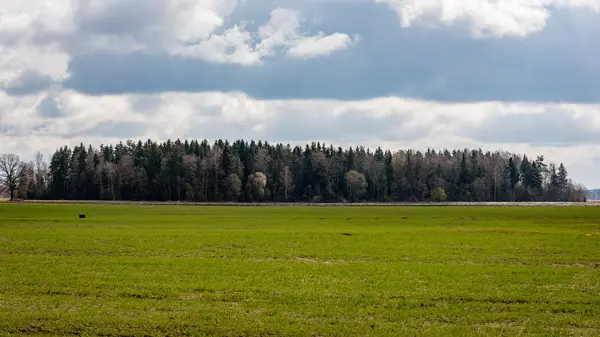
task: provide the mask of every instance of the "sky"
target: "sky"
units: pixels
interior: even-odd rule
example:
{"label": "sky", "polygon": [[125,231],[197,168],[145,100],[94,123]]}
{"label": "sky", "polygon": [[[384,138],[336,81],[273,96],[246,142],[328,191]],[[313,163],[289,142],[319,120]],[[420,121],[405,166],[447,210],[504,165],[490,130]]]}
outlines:
{"label": "sky", "polygon": [[37,150],[47,155],[63,145],[118,143],[125,140],[208,139],[252,139],[301,145],[315,140],[343,147],[361,145],[395,150],[413,148],[505,150],[535,156],[544,155],[548,162],[565,163],[572,179],[590,188],[600,188],[600,40],[593,33],[600,31],[600,0],[189,0],[0,0],[0,153],[14,152],[29,160]]}

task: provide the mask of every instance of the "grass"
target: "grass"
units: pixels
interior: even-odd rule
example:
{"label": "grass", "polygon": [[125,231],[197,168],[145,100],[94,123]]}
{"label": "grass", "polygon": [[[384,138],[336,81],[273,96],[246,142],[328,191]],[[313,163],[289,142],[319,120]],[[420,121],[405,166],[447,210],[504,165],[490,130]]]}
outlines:
{"label": "grass", "polygon": [[[600,207],[467,208],[451,207],[328,207],[222,207],[4,204],[0,206],[0,335],[47,335],[162,336],[166,335],[291,336],[439,336],[494,336],[498,335],[591,336],[600,335]],[[87,219],[77,219],[80,212],[87,214]]]}

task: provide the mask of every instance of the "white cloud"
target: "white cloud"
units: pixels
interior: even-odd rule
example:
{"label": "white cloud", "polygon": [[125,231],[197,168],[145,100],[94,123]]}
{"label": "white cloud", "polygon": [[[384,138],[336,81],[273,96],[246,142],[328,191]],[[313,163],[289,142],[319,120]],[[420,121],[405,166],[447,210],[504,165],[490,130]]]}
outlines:
{"label": "white cloud", "polygon": [[359,42],[361,38],[356,36],[354,40],[346,34],[339,33],[335,33],[331,35],[325,36],[321,33],[320,34],[299,40],[295,45],[288,50],[288,55],[300,58],[309,58],[324,55],[328,55],[335,51],[345,49],[351,44]]}
{"label": "white cloud", "polygon": [[25,0],[27,1],[2,1],[0,8],[0,88],[11,88],[25,73],[35,73],[49,78],[53,81],[61,82],[68,77],[67,68],[69,57],[51,37],[69,33],[73,27],[71,21],[73,12],[69,1],[54,3],[46,1]]}
{"label": "white cloud", "polygon": [[250,32],[245,31],[243,26],[235,26],[225,31],[223,34],[213,34],[205,40],[203,40],[194,45],[182,46],[175,48],[171,51],[171,55],[181,56],[189,58],[201,58],[208,61],[220,63],[233,63],[243,65],[254,65],[262,63],[261,59],[262,55],[255,50],[252,45],[252,36]]}
{"label": "white cloud", "polygon": [[28,71],[33,71],[39,74],[48,76],[53,80],[59,82],[68,78],[68,67],[69,55],[64,52],[56,45],[37,46],[30,44],[20,44],[11,46],[0,46],[0,87],[5,88],[11,87],[22,75]]}
{"label": "white cloud", "polygon": [[446,25],[450,25],[460,22],[467,22],[470,26],[472,34],[479,37],[486,36],[526,36],[540,31],[544,29],[553,9],[558,8],[586,8],[600,12],[600,1],[596,0],[373,0],[377,3],[386,3],[396,10],[404,28],[419,22],[439,22]]}
{"label": "white cloud", "polygon": [[174,38],[183,43],[189,43],[209,38],[217,29],[223,26],[225,18],[230,15],[237,5],[235,0],[172,0],[168,2],[169,7],[167,11],[167,22],[165,28],[170,29]]}
{"label": "white cloud", "polygon": [[72,21],[74,13],[74,1],[68,0],[58,2],[47,0],[24,0],[20,1],[2,1],[0,12],[0,34],[4,40],[7,33],[17,34],[20,40],[26,39],[30,39],[35,36],[40,37],[48,36],[54,34],[63,34],[66,32],[72,31],[74,27]]}
{"label": "white cloud", "polygon": [[[270,13],[270,20],[259,28],[258,32],[248,31],[245,22],[226,27],[225,22],[236,7],[236,0],[208,0],[197,1],[187,0],[165,0],[149,3],[138,0],[91,0],[80,12],[78,19],[82,27],[87,27],[89,38],[81,40],[77,48],[92,51],[107,51],[119,53],[135,51],[164,52],[172,56],[188,58],[198,58],[217,63],[232,63],[244,65],[260,65],[264,57],[274,55],[278,48],[293,48],[301,43],[306,44],[305,38],[321,45],[309,55],[313,57],[327,54],[339,49],[344,49],[352,40],[348,35],[339,33],[328,35],[321,33],[314,36],[304,36],[299,32],[301,20],[300,15],[297,11],[284,8],[277,8]],[[127,22],[127,16],[136,16]],[[323,47],[323,42],[330,44],[327,48]],[[144,10],[137,10],[141,5]]]}
{"label": "white cloud", "polygon": [[275,47],[295,48],[291,54],[315,57],[343,49],[352,41],[346,34],[337,33],[330,35],[303,36],[299,33],[300,23],[299,13],[288,9],[276,9],[271,14],[271,20],[255,33],[247,31],[244,22],[231,26],[226,26],[226,20],[238,6],[236,0],[158,0],[149,2],[140,0],[67,0],[61,1],[39,0],[7,1],[0,0],[0,88],[26,87],[28,83],[23,83],[24,76],[34,74],[47,82],[60,83],[69,77],[68,64],[73,54],[92,53],[103,51],[120,54],[141,51],[153,53],[166,53],[173,56],[204,59],[210,62],[249,65],[261,65],[263,57],[275,54]]}
{"label": "white cloud", "polygon": [[273,54],[274,50],[279,47],[288,48],[288,55],[295,57],[306,58],[328,55],[337,50],[343,50],[352,44],[360,42],[360,36],[351,37],[347,34],[341,33],[336,33],[329,35],[320,32],[311,36],[306,36],[300,33],[299,29],[301,25],[301,18],[298,12],[293,10],[281,8],[277,8],[271,12],[271,17],[268,23],[260,27],[259,34],[261,40],[256,49],[263,55],[269,55]]}
{"label": "white cloud", "polygon": [[[574,179],[590,186],[600,186],[600,174],[595,174],[595,157],[591,154],[600,152],[600,105],[511,103],[492,102],[452,104],[388,97],[358,101],[312,100],[258,100],[238,92],[174,93],[142,95],[87,96],[73,91],[58,91],[51,96],[62,113],[59,117],[45,118],[36,113],[36,108],[46,96],[42,94],[16,97],[0,94],[0,152],[17,152],[28,157],[37,149],[49,154],[60,146],[77,144],[81,142],[95,144],[124,141],[129,138],[138,139],[197,138],[256,139],[297,144],[319,140],[335,145],[350,146],[361,144],[372,147],[380,146],[391,149],[410,148],[465,148],[502,149],[531,155],[543,154],[552,162],[565,162]],[[482,137],[482,132],[500,126],[507,132],[516,132],[505,139],[503,135]],[[531,123],[538,126],[530,128],[510,128],[510,124]],[[566,139],[558,148],[552,141],[560,141]],[[577,138],[575,142],[567,142],[574,134]],[[542,135],[552,132],[551,139]],[[139,101],[154,102],[146,105]]]}
{"label": "white cloud", "polygon": [[221,63],[234,63],[244,65],[253,65],[262,64],[264,57],[271,56],[277,53],[278,49],[286,49],[289,56],[300,58],[309,58],[328,55],[336,51],[346,49],[349,45],[359,42],[360,37],[351,38],[348,34],[336,33],[328,35],[321,32],[311,36],[305,36],[300,32],[301,20],[299,12],[290,9],[278,8],[270,12],[270,20],[265,24],[260,26],[257,35],[247,31],[244,24],[235,26],[226,30],[221,34],[209,34],[205,39],[193,44],[187,44],[174,47],[169,51],[173,55],[187,57],[199,57],[209,61]]}
{"label": "white cloud", "polygon": [[258,34],[261,40],[260,44],[258,45],[257,49],[269,52],[280,46],[289,47],[296,40],[299,38],[298,30],[300,26],[300,18],[298,12],[290,9],[277,8],[270,13],[270,19],[268,23],[260,27]]}

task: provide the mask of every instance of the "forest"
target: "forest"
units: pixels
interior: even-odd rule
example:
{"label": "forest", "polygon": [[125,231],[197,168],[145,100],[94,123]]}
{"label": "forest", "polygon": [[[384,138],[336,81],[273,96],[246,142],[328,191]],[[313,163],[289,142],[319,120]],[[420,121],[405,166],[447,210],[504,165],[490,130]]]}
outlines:
{"label": "forest", "polygon": [[317,142],[302,147],[264,142],[238,140],[232,143],[222,140],[214,141],[179,140],[162,142],[129,140],[125,143],[102,145],[97,148],[81,144],[72,148],[66,146],[56,150],[47,163],[39,151],[33,161],[22,161],[17,153],[0,155],[0,181],[12,199],[164,201],[225,202],[338,202],[465,201],[585,201],[585,188],[569,179],[566,167],[562,164],[546,163],[544,157],[530,158],[524,155],[498,151],[468,150],[400,150],[396,151],[377,149],[373,150],[360,146],[345,149]]}

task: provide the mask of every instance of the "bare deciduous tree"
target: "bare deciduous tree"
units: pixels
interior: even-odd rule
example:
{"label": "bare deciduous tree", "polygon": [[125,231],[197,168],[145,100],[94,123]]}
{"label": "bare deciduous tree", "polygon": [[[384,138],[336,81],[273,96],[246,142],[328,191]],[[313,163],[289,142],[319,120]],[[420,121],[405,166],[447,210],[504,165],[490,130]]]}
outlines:
{"label": "bare deciduous tree", "polygon": [[228,192],[227,190],[227,192],[229,199],[233,201],[238,199],[241,194],[242,188],[242,182],[238,175],[233,173],[227,177],[227,182],[226,180]]}
{"label": "bare deciduous tree", "polygon": [[258,200],[262,200],[265,194],[265,190],[267,183],[267,179],[264,173],[260,172],[253,173],[248,178],[247,186],[251,195]]}
{"label": "bare deciduous tree", "polygon": [[294,188],[293,181],[293,176],[289,166],[286,165],[282,170],[280,174],[281,183],[283,184],[285,201],[287,202],[288,201],[288,197],[289,191],[293,189]]}
{"label": "bare deciduous tree", "polygon": [[358,172],[354,170],[346,172],[345,176],[348,189],[352,201],[354,201],[365,193],[368,186],[364,174]]}
{"label": "bare deciduous tree", "polygon": [[98,166],[97,169],[98,180],[100,181],[100,198],[108,200],[115,200],[115,190],[114,186],[117,179],[117,165],[111,162],[101,161]]}
{"label": "bare deciduous tree", "polygon": [[35,170],[36,190],[35,195],[37,198],[41,197],[45,193],[48,183],[47,179],[48,171],[48,166],[44,159],[44,155],[39,151],[35,153]]}
{"label": "bare deciduous tree", "polygon": [[121,159],[120,163],[115,166],[117,176],[119,180],[119,186],[126,186],[130,196],[132,192],[132,186],[135,182],[136,178],[136,171],[133,159],[130,155],[124,155]]}
{"label": "bare deciduous tree", "polygon": [[220,165],[221,159],[223,155],[223,151],[220,147],[216,146],[214,146],[210,155],[209,160],[210,166],[213,171],[214,175],[214,198],[218,198],[219,177]]}
{"label": "bare deciduous tree", "polygon": [[268,172],[272,161],[272,159],[268,152],[269,151],[265,148],[261,148],[255,156],[253,166],[254,172]]}
{"label": "bare deciduous tree", "polygon": [[22,176],[19,182],[19,185],[17,189],[17,198],[21,199],[21,198],[25,199],[31,196],[35,193],[35,170],[33,162],[22,162]]}
{"label": "bare deciduous tree", "polygon": [[21,184],[21,180],[23,179],[25,175],[24,166],[18,155],[10,153],[8,154],[4,154],[0,156],[0,184],[6,187],[10,194],[10,199],[14,200],[15,193]]}
{"label": "bare deciduous tree", "polygon": [[385,183],[384,179],[385,177],[385,166],[383,162],[377,161],[374,157],[370,156],[365,161],[365,172],[369,178],[372,182],[373,195],[378,199],[383,197],[384,193]]}

